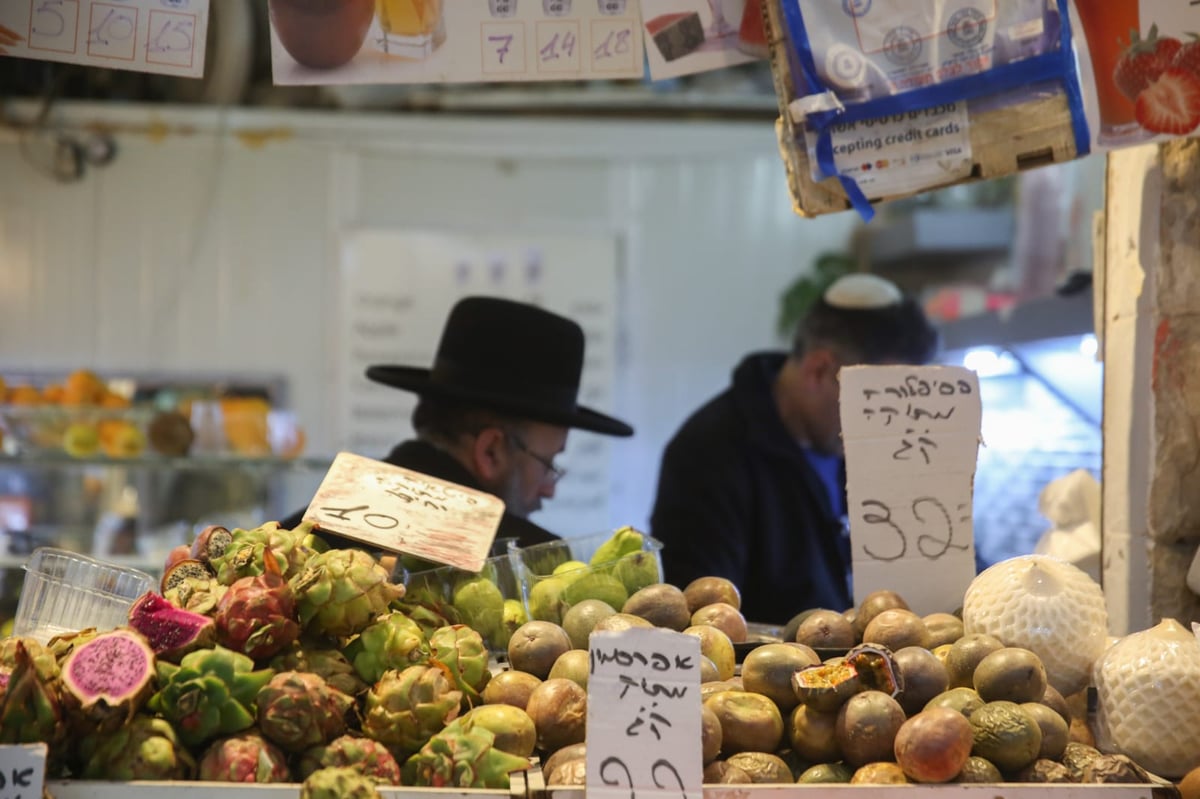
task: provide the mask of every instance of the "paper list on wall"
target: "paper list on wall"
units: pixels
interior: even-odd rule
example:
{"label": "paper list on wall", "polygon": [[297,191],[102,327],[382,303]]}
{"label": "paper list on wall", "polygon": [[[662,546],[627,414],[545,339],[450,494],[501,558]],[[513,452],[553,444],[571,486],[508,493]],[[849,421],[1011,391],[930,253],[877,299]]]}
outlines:
{"label": "paper list on wall", "polygon": [[[586,347],[578,403],[604,411],[612,408],[616,345],[617,245],[615,239],[603,236],[451,234],[411,231],[356,231],[344,239],[341,278],[341,315],[335,348],[339,390],[338,448],[382,459],[394,445],[413,436],[410,418],[418,398],[414,394],[370,382],[363,375],[370,364],[394,364],[427,368],[432,365],[445,319],[456,300],[471,295],[499,296],[539,305],[577,321],[584,328]],[[570,473],[556,488],[555,498],[538,515],[537,522],[551,530],[590,531],[607,527],[610,494],[609,443],[606,437],[585,433],[570,434],[565,452],[555,460]]]}
{"label": "paper list on wall", "polygon": [[210,0],[6,0],[0,3],[0,25],[21,38],[16,43],[0,45],[0,54],[35,59],[197,78],[203,77]]}
{"label": "paper list on wall", "polygon": [[981,403],[976,373],[961,367],[860,366],[840,370],[842,426],[848,479],[847,493],[856,605],[873,590],[896,590],[918,614],[952,610],[958,606],[975,572],[972,514],[972,491],[981,425]]}

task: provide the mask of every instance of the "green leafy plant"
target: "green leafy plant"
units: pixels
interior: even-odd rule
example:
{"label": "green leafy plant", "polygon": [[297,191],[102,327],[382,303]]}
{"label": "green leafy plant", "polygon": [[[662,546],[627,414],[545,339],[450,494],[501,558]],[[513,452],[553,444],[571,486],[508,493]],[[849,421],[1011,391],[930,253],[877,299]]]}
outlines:
{"label": "green leafy plant", "polygon": [[853,271],[857,265],[855,259],[848,254],[836,252],[825,252],[818,255],[811,271],[800,276],[785,289],[780,298],[780,305],[777,320],[777,333],[784,338],[790,337],[799,322],[830,285],[840,277]]}

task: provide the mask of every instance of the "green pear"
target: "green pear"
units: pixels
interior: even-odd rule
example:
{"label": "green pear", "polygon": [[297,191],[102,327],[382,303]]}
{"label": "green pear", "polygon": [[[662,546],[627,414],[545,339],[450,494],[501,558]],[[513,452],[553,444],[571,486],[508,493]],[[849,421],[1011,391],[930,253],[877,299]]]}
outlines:
{"label": "green pear", "polygon": [[540,579],[533,587],[529,595],[529,615],[535,620],[550,621],[558,625],[561,621],[561,612],[560,608],[563,593],[569,584],[563,577],[552,577]]}
{"label": "green pear", "polygon": [[614,608],[621,608],[628,599],[628,593],[620,580],[610,574],[598,573],[594,572],[578,579],[566,587],[561,598],[568,606],[572,606],[586,599],[599,599]]}
{"label": "green pear", "polygon": [[512,634],[529,620],[524,604],[519,600],[515,599],[504,599],[502,618],[498,629],[494,637],[490,642],[492,650],[506,650]]}
{"label": "green pear", "polygon": [[553,571],[551,575],[562,577],[568,584],[582,577],[588,573],[588,564],[577,560],[569,560],[557,566]]}
{"label": "green pear", "polygon": [[599,546],[589,561],[590,565],[595,566],[608,563],[624,556],[643,549],[644,545],[644,537],[642,533],[631,527],[627,526],[619,529],[607,540]]}
{"label": "green pear", "polygon": [[613,575],[620,580],[630,596],[643,588],[661,581],[661,571],[659,561],[655,553],[646,551],[638,551],[624,557],[617,562],[613,570]]}

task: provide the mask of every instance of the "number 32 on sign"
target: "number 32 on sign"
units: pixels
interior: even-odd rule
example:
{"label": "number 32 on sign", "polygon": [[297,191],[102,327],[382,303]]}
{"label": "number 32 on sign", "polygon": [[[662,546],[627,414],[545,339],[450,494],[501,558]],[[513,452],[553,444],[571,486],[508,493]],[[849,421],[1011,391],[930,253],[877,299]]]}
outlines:
{"label": "number 32 on sign", "polygon": [[843,369],[840,374],[842,424],[848,479],[847,493],[856,604],[873,590],[896,590],[918,614],[954,610],[975,573],[972,515],[972,489],[981,425],[981,408],[977,375],[960,367],[868,366]]}

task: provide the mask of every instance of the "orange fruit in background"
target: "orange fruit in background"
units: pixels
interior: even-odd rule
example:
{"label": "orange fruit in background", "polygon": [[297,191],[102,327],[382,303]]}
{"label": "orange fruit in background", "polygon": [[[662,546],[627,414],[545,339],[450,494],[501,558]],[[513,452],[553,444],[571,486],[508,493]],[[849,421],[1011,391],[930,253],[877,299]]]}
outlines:
{"label": "orange fruit in background", "polygon": [[125,420],[107,420],[100,423],[100,441],[102,449],[110,457],[116,458],[137,457],[144,452],[146,444],[145,436],[139,427],[133,423]]}
{"label": "orange fruit in background", "polygon": [[85,422],[76,422],[69,425],[64,434],[62,445],[64,450],[73,457],[87,457],[96,453],[100,448],[100,436],[96,427]]}
{"label": "orange fruit in background", "polygon": [[14,405],[40,405],[42,402],[42,396],[36,387],[28,385],[17,385],[8,390],[7,402]]}
{"label": "orange fruit in background", "polygon": [[95,373],[86,369],[79,369],[69,374],[64,382],[62,402],[69,405],[88,405],[97,404],[106,391],[105,385]]}
{"label": "orange fruit in background", "polygon": [[129,408],[131,405],[130,399],[115,393],[106,391],[99,401],[99,405],[104,408],[119,409]]}
{"label": "orange fruit in background", "polygon": [[221,409],[226,439],[233,450],[239,454],[250,456],[263,456],[271,454],[268,423],[269,404],[265,399],[250,397],[227,397],[220,400]]}
{"label": "orange fruit in background", "polygon": [[64,390],[63,386],[59,384],[49,384],[42,388],[42,397],[45,402],[49,404],[60,404],[62,401]]}

